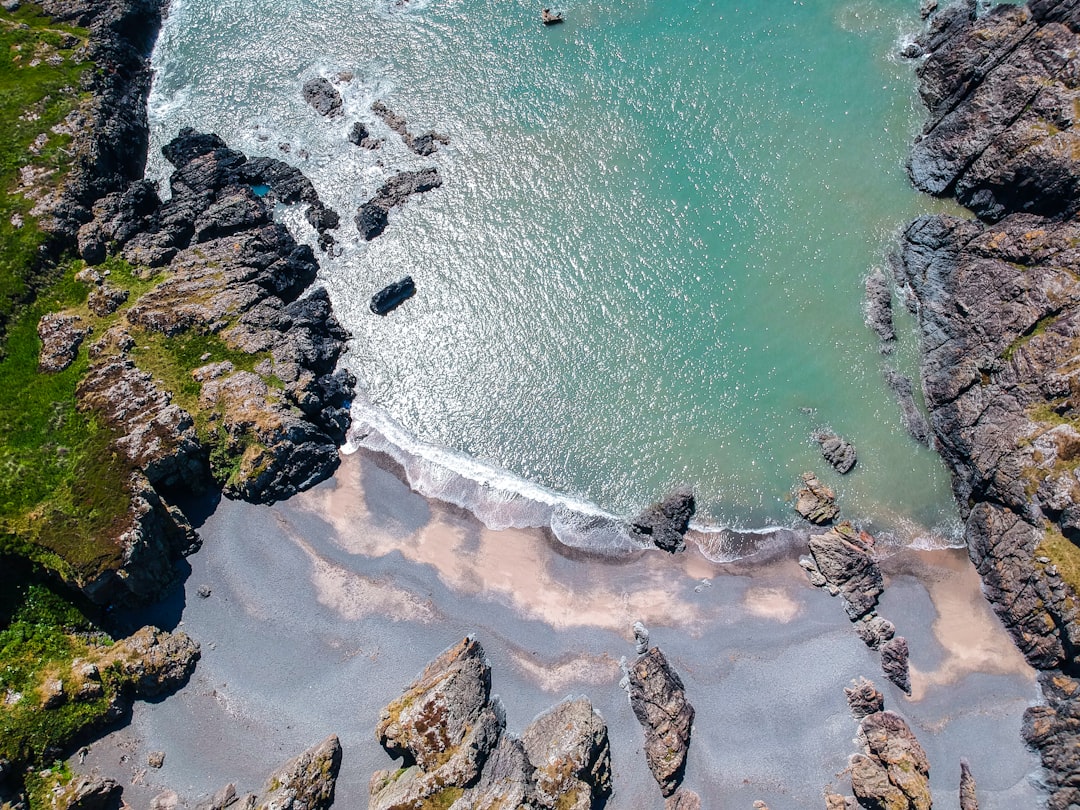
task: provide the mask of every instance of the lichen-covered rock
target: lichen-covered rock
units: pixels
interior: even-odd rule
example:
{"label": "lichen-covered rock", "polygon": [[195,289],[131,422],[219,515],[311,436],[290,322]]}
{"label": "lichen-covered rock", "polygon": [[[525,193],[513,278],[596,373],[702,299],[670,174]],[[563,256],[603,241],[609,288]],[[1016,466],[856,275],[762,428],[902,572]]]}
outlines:
{"label": "lichen-covered rock", "polygon": [[37,332],[42,344],[38,367],[42,373],[57,373],[66,369],[74,362],[78,355],[78,350],[86,336],[91,332],[91,328],[77,315],[61,313],[48,313],[41,318],[37,328]]}
{"label": "lichen-covered rock", "polygon": [[674,554],[685,549],[684,537],[689,527],[689,523],[695,512],[696,504],[692,489],[676,489],[663,500],[648,507],[629,522],[628,527],[631,533],[646,542],[650,542],[657,547]]}
{"label": "lichen-covered rock", "polygon": [[114,644],[102,658],[105,666],[117,666],[124,680],[131,685],[136,695],[142,698],[153,698],[175,690],[187,682],[200,656],[199,645],[181,631],[167,632],[148,626]]}
{"label": "lichen-covered rock", "polygon": [[95,775],[77,776],[58,794],[54,797],[52,807],[56,810],[112,810],[119,807],[122,788],[115,780]]}
{"label": "lichen-covered rock", "polygon": [[853,622],[873,611],[884,586],[880,570],[870,554],[869,536],[863,536],[845,521],[821,535],[810,535],[809,545],[814,565],[827,584],[836,588],[843,599],[845,610]]}
{"label": "lichen-covered rock", "polygon": [[802,484],[795,493],[795,510],[804,518],[814,524],[822,525],[831,523],[839,517],[840,510],[836,502],[836,496],[834,490],[821,482],[813,472],[806,472],[801,475]]}
{"label": "lichen-covered rock", "polygon": [[683,683],[658,647],[654,647],[634,662],[629,671],[629,695],[632,708],[645,733],[645,751],[647,763],[664,796],[672,796],[682,780],[695,711],[686,698]]}
{"label": "lichen-covered rock", "polygon": [[[458,799],[450,806],[450,810],[503,810],[507,808],[523,808],[527,810],[548,805],[535,803],[534,770],[521,741],[504,734],[486,761],[479,782],[463,791]],[[566,807],[578,807],[576,803]]]}
{"label": "lichen-covered rock", "polygon": [[900,716],[890,711],[882,711],[865,716],[860,723],[858,737],[864,754],[853,756],[851,762],[852,790],[863,807],[879,810],[929,810],[932,805],[929,783],[929,764],[924,751],[907,724]]}
{"label": "lichen-covered rock", "polygon": [[379,772],[372,778],[370,807],[385,810],[413,807],[448,790],[462,790],[476,782],[489,755],[496,746],[504,725],[501,709],[490,701],[490,670],[484,659],[483,647],[473,639],[467,638],[442,654],[425,669],[418,680],[383,710],[376,728],[376,736],[390,755],[404,757],[406,770],[398,772]]}
{"label": "lichen-covered rock", "polygon": [[335,786],[341,762],[342,751],[337,735],[332,735],[284,765],[273,774],[268,781],[263,795],[256,805],[257,810],[327,810],[333,803]]}
{"label": "lichen-covered rock", "polygon": [[1045,780],[1052,791],[1047,804],[1049,810],[1064,810],[1080,804],[1080,787],[1075,783],[1074,775],[1080,771],[1080,682],[1059,672],[1044,672],[1038,677],[1046,703],[1028,708],[1024,715],[1022,734],[1025,741],[1038,751],[1045,771]]}
{"label": "lichen-covered rock", "polygon": [[539,806],[551,808],[580,808],[588,810],[611,793],[611,763],[607,727],[588,700],[580,698],[561,703],[539,716],[523,732],[522,741],[529,760],[535,768],[535,800]]}

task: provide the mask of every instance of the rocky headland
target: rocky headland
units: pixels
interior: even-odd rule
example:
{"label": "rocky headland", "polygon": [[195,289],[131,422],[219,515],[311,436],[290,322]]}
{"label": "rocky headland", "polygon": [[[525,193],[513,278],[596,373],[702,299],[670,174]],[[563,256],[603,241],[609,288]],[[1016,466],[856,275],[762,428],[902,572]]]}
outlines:
{"label": "rocky headland", "polygon": [[1025,736],[1041,750],[1052,792],[1049,807],[1064,808],[1080,802],[1080,792],[1072,777],[1079,765],[1076,728],[1064,719],[1077,711],[1078,591],[1080,584],[1080,409],[1080,256],[1079,252],[1080,168],[1076,126],[1080,86],[1080,4],[1063,0],[1033,0],[1025,6],[1001,5],[980,16],[973,0],[939,11],[911,53],[924,55],[917,70],[929,119],[913,149],[909,169],[914,185],[931,194],[953,197],[976,214],[975,220],[941,214],[921,217],[905,230],[894,272],[904,300],[918,321],[922,354],[921,379],[935,446],[949,467],[971,559],[982,577],[984,592],[1030,663],[1045,672],[1042,682],[1049,705],[1030,710]]}

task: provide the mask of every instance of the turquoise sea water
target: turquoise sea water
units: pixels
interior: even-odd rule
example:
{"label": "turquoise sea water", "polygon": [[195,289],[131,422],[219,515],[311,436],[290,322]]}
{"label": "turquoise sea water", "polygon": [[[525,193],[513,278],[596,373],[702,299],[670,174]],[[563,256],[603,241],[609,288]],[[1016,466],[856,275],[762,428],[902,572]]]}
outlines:
{"label": "turquoise sea water", "polygon": [[[341,256],[323,261],[323,276],[341,320],[356,336],[348,361],[367,388],[356,416],[410,449],[417,485],[471,506],[485,490],[492,523],[513,492],[562,493],[617,514],[629,514],[677,483],[695,486],[702,522],[748,527],[791,522],[788,492],[801,471],[814,468],[837,487],[844,512],[907,538],[947,535],[955,520],[946,474],[936,455],[908,439],[884,382],[875,338],[862,320],[863,279],[885,257],[900,226],[932,205],[910,188],[902,164],[921,119],[911,65],[895,57],[901,42],[919,29],[918,0],[758,0],[691,2],[585,0],[565,5],[567,24],[543,28],[538,5],[520,0],[414,0],[402,5],[354,0],[175,0],[154,57],[157,74],[150,108],[156,146],[185,124],[217,132],[240,150],[288,159],[309,174],[326,202],[342,212]],[[351,221],[356,209],[394,170],[437,165],[445,185],[394,212],[386,234],[361,244]],[[407,117],[414,133],[434,128],[452,140],[431,158],[414,156],[368,109],[376,98]],[[856,443],[860,465],[844,479],[827,471],[809,433],[827,425]],[[303,102],[299,87],[315,74],[338,79],[347,112],[341,119],[322,119]],[[408,272],[416,279],[419,294],[387,318],[366,310],[371,292]],[[377,151],[360,150],[345,139],[357,119],[386,141]],[[297,212],[282,212],[300,235],[314,240]],[[488,486],[458,487],[454,469]],[[151,174],[164,174],[161,158],[152,158]]]}

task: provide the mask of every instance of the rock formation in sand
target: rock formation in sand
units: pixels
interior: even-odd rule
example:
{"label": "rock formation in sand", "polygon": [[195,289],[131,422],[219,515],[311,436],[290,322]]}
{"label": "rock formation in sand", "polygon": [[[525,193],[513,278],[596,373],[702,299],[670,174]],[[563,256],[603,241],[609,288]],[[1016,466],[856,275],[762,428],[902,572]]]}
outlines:
{"label": "rock formation in sand", "polygon": [[631,665],[628,675],[630,704],[645,733],[645,754],[648,765],[664,796],[671,796],[679,786],[682,780],[695,712],[686,697],[683,683],[658,647],[652,647]]}
{"label": "rock formation in sand", "polygon": [[427,667],[416,682],[382,711],[375,735],[391,756],[403,757],[403,768],[374,773],[370,786],[370,810],[404,810],[417,807],[443,807],[466,810],[508,807],[588,810],[611,792],[610,755],[606,725],[585,698],[562,702],[533,721],[518,740],[505,733],[504,711],[490,695],[492,677],[480,643],[468,638],[443,653]]}

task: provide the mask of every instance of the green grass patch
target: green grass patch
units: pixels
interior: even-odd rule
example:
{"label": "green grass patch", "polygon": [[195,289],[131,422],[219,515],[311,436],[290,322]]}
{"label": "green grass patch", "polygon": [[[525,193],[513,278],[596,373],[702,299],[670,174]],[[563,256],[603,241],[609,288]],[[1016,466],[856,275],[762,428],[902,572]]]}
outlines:
{"label": "green grass patch", "polygon": [[[71,162],[70,137],[50,131],[86,98],[80,88],[83,74],[92,66],[75,61],[75,51],[86,41],[86,31],[56,24],[31,4],[24,3],[15,13],[0,10],[0,119],[3,123],[3,136],[0,140],[0,334],[21,305],[30,300],[44,281],[40,250],[47,238],[30,212],[36,202],[19,188],[22,171],[31,170],[38,176],[33,185],[36,193],[47,192],[62,183]],[[43,132],[48,139],[32,152],[31,147]],[[21,228],[12,223],[13,218],[23,220]]]}
{"label": "green grass patch", "polygon": [[1013,341],[1002,353],[1002,359],[1008,362],[1019,348],[1025,345],[1034,338],[1044,333],[1049,326],[1057,319],[1058,315],[1048,315],[1039,319],[1033,327]]}
{"label": "green grass patch", "polygon": [[112,541],[131,504],[125,484],[131,471],[126,461],[112,450],[113,433],[92,414],[76,410],[75,390],[88,365],[85,343],[76,362],[58,374],[42,374],[37,368],[41,345],[37,333],[38,320],[46,312],[83,305],[88,289],[73,278],[77,265],[70,265],[60,280],[47,290],[11,324],[7,338],[7,354],[0,362],[0,553],[17,553],[42,563],[64,577],[86,581],[120,562],[121,549]]}
{"label": "green grass patch", "polygon": [[1036,550],[1049,559],[1057,568],[1062,579],[1075,593],[1080,594],[1080,547],[1065,538],[1056,527],[1050,527],[1046,531]]}
{"label": "green grass patch", "polygon": [[80,701],[69,700],[59,707],[46,710],[41,707],[40,687],[47,678],[61,677],[67,689],[74,685],[70,675],[74,659],[91,656],[112,641],[70,597],[40,576],[11,560],[0,558],[8,570],[0,580],[0,741],[0,757],[37,767],[44,764],[67,746],[80,732],[102,721],[108,709],[109,699],[120,686],[118,678],[107,671],[101,673],[102,695],[96,699]]}

